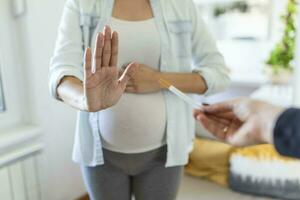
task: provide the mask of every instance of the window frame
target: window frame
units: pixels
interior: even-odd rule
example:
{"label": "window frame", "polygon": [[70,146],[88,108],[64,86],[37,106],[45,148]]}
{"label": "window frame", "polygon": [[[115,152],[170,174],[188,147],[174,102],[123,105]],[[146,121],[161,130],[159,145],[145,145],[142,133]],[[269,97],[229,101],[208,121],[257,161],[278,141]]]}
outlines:
{"label": "window frame", "polygon": [[18,127],[24,123],[24,107],[26,107],[25,103],[26,99],[24,95],[25,93],[24,79],[21,77],[24,75],[23,66],[24,60],[20,53],[20,46],[18,24],[13,16],[12,16],[10,8],[10,1],[5,0],[0,8],[0,17],[3,23],[0,23],[0,29],[5,31],[0,31],[0,61],[1,69],[2,91],[4,95],[5,101],[5,111],[0,113],[0,134],[7,129]]}
{"label": "window frame", "polygon": [[0,113],[1,113],[5,112],[6,108],[5,98],[4,94],[4,90],[2,78],[2,74],[1,69],[2,71],[2,67],[1,56],[0,58]]}

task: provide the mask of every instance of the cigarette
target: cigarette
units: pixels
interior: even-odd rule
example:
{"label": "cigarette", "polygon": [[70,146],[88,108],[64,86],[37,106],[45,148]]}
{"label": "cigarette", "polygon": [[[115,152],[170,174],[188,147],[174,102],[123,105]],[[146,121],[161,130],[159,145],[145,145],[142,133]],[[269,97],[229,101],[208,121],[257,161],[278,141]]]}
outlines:
{"label": "cigarette", "polygon": [[169,90],[170,91],[185,102],[194,108],[198,109],[202,109],[202,103],[198,102],[192,98],[188,96],[175,87],[165,80],[161,79],[159,79],[159,84],[163,87]]}

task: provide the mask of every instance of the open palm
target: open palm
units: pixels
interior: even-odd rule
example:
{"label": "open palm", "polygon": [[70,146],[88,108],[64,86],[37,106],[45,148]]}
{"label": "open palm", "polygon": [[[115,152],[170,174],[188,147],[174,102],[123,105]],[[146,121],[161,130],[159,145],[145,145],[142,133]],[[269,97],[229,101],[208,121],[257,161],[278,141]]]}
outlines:
{"label": "open palm", "polygon": [[111,30],[107,25],[104,29],[104,33],[99,33],[97,36],[95,48],[93,55],[90,48],[87,49],[85,53],[84,74],[84,89],[87,107],[87,110],[91,112],[96,112],[105,109],[114,105],[118,102],[124,92],[126,85],[130,78],[135,72],[138,65],[133,63],[129,65],[129,66],[119,79],[117,66],[118,52],[118,36],[116,32],[111,33]]}

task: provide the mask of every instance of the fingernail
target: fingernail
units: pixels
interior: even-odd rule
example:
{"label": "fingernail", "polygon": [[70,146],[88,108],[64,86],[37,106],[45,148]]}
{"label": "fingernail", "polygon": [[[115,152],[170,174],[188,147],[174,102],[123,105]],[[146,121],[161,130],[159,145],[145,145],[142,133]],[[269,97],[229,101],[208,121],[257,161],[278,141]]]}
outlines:
{"label": "fingernail", "polygon": [[100,39],[103,45],[104,43],[104,35],[101,31],[100,35]]}
{"label": "fingernail", "polygon": [[110,28],[109,25],[105,25],[105,27],[104,27],[107,32]]}
{"label": "fingernail", "polygon": [[119,34],[115,31],[113,31],[112,36],[113,34],[116,38],[118,35]]}
{"label": "fingernail", "polygon": [[97,34],[97,38],[101,41],[100,42],[104,39],[103,38],[102,36],[103,36],[101,32],[98,32]]}

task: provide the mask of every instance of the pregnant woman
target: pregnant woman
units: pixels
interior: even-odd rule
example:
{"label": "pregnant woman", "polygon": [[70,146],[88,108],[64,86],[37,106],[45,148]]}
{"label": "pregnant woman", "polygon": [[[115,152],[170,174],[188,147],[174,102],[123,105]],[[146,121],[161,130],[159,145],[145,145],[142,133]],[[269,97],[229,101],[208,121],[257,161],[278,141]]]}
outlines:
{"label": "pregnant woman", "polygon": [[[199,14],[197,7],[191,0],[67,0],[59,30],[56,48],[51,64],[50,73],[50,86],[52,95],[57,99],[79,110],[73,156],[73,160],[81,165],[82,172],[90,197],[95,200],[130,200],[133,195],[138,200],[175,200],[180,182],[183,165],[187,163],[194,136],[194,122],[192,112],[192,108],[160,86],[157,81],[162,78],[170,82],[185,93],[189,93],[209,95],[222,91],[228,86],[229,79],[222,55],[218,52],[216,45]],[[117,71],[120,75],[120,80],[117,75]],[[125,94],[121,97],[125,89]]]}

